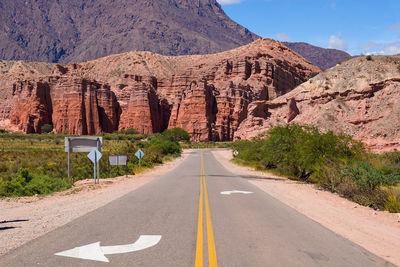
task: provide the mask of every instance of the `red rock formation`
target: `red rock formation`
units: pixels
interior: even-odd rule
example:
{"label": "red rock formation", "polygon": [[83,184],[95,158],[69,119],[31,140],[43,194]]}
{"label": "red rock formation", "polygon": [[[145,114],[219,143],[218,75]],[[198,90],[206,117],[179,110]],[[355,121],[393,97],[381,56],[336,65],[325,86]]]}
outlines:
{"label": "red rock formation", "polygon": [[39,82],[33,84],[29,82],[19,82],[14,85],[15,90],[13,94],[20,93],[20,97],[15,106],[13,112],[10,117],[11,123],[18,126],[19,129],[26,133],[41,133],[41,128],[43,125],[51,123],[51,102],[48,84]]}
{"label": "red rock formation", "polygon": [[64,77],[49,77],[47,82],[41,81],[33,84],[30,82],[19,82],[14,85],[15,90],[14,94],[18,96],[18,100],[10,116],[11,124],[17,125],[18,129],[27,133],[41,133],[41,127],[45,124],[53,124],[53,131],[57,133],[66,132],[73,134],[98,134],[102,132],[111,132],[116,130],[118,126],[119,106],[115,96],[108,86],[103,86],[96,82],[78,78]]}
{"label": "red rock formation", "polygon": [[[28,80],[33,84],[37,81],[46,81],[51,101],[48,105],[51,109],[48,121],[53,124],[55,133],[67,131],[71,134],[96,134],[102,131],[111,132],[119,129],[136,128],[139,132],[149,134],[162,131],[167,128],[182,127],[190,133],[194,140],[232,140],[236,130],[247,115],[249,105],[252,101],[273,99],[286,93],[306,80],[311,73],[320,70],[283,45],[265,38],[249,45],[218,54],[197,56],[166,57],[146,52],[131,52],[83,63],[62,66],[54,65],[53,70]],[[9,112],[13,111],[13,116],[20,119],[13,119],[11,123],[18,126],[21,131],[28,131],[22,126],[29,122],[29,117],[19,115],[19,111],[15,109],[16,105],[12,104],[3,114],[3,119],[9,119]],[[12,97],[7,95],[0,102],[5,102],[10,99],[23,100],[28,103],[27,109],[29,114],[38,114],[37,109],[30,107],[38,104],[20,94]],[[39,118],[40,124],[47,119]],[[16,76],[6,77],[12,80]]]}
{"label": "red rock formation", "polygon": [[[262,134],[275,125],[284,124],[289,121],[293,123],[313,125],[324,131],[332,130],[337,133],[344,133],[352,136],[368,145],[373,151],[380,152],[400,149],[400,101],[400,73],[397,66],[400,62],[400,56],[374,56],[372,60],[367,60],[363,57],[353,59],[327,71],[306,82],[287,94],[271,101],[253,102],[254,107],[250,107],[247,117],[241,124],[235,135],[235,139],[248,139],[257,135]],[[253,109],[268,109],[267,115],[254,114]]]}
{"label": "red rock formation", "polygon": [[201,81],[200,83],[192,82],[187,90],[185,90],[185,97],[180,103],[173,106],[169,123],[169,128],[174,128],[178,127],[183,128],[192,134],[192,138],[196,141],[205,140],[213,140],[212,131],[215,124],[217,110],[215,98],[212,93],[212,87],[208,86],[206,81]]}

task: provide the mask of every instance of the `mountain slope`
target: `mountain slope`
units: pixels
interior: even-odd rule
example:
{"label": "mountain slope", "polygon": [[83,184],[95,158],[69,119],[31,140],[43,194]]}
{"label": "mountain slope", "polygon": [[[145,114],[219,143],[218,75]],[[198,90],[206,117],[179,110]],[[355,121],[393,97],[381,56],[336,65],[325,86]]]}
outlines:
{"label": "mountain slope", "polygon": [[223,11],[218,3],[214,0],[137,0],[133,1],[125,0],[90,0],[86,1],[76,0],[63,1],[41,0],[0,0],[0,59],[9,60],[26,60],[52,62],[79,62],[99,58],[107,55],[134,50],[149,51],[166,55],[201,54],[213,53],[228,50],[254,41],[259,37],[231,20]]}
{"label": "mountain slope", "polygon": [[[371,58],[362,56],[353,58],[317,75],[288,93],[271,101],[258,101],[249,105],[247,118],[241,124],[235,135],[237,139],[250,138],[266,131],[275,125],[291,122],[295,123],[313,125],[324,131],[331,130],[338,133],[345,133],[365,142],[369,147],[378,152],[400,149],[400,101],[400,55],[395,56],[372,56]],[[266,110],[266,113],[251,113],[250,110]]]}
{"label": "mountain slope", "polygon": [[299,42],[282,42],[289,48],[301,55],[315,65],[324,70],[330,68],[334,66],[338,63],[343,61],[351,57],[349,54],[343,51],[335,49],[328,49],[315,46],[311,45],[307,43]]}

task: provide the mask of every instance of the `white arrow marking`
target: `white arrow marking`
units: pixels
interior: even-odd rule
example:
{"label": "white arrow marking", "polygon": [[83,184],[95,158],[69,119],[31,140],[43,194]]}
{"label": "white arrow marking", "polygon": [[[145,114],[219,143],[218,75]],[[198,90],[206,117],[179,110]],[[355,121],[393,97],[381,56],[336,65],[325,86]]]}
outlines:
{"label": "white arrow marking", "polygon": [[135,243],[126,245],[110,246],[100,246],[100,242],[93,243],[57,253],[55,255],[75,258],[91,260],[105,262],[110,262],[104,255],[114,254],[127,253],[142,250],[153,246],[157,244],[161,239],[162,235],[141,235]]}
{"label": "white arrow marking", "polygon": [[240,194],[250,194],[254,192],[244,191],[232,190],[234,191],[224,191],[220,193],[224,195],[229,195],[237,193]]}

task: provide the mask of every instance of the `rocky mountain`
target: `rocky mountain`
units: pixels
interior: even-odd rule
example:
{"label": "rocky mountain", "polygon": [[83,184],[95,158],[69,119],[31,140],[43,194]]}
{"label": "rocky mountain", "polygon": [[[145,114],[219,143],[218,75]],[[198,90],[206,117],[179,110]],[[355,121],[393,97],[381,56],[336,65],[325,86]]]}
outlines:
{"label": "rocky mountain", "polygon": [[260,39],[251,44],[218,54],[187,56],[164,56],[148,52],[138,52],[134,51],[82,63],[65,65],[19,61],[0,61],[0,127],[27,133],[40,133],[42,124],[52,124],[56,133],[67,132],[71,134],[96,134],[130,128],[136,128],[139,132],[148,134],[161,131],[167,128],[182,127],[190,133],[194,140],[231,140],[242,121],[246,119],[249,105],[253,102],[273,99],[283,95],[307,80],[312,72],[319,72],[319,69],[280,43],[267,39]]}
{"label": "rocky mountain", "polygon": [[24,60],[50,62],[79,62],[95,59],[109,55],[133,50],[148,51],[168,55],[206,54],[224,51],[252,42],[259,37],[233,21],[225,14],[218,3],[214,0],[112,0],[89,0],[85,1],[77,0],[62,1],[44,0],[0,0],[0,59],[7,60]]}
{"label": "rocky mountain", "polygon": [[348,60],[320,74],[299,86],[290,92],[271,101],[255,101],[249,104],[248,113],[245,119],[240,125],[238,130],[235,134],[235,139],[247,139],[257,135],[262,134],[275,125],[289,122],[303,124],[314,125],[324,131],[331,130],[337,133],[344,133],[364,142],[373,150],[379,152],[400,149],[400,55],[395,56],[376,56],[368,57],[362,56]]}
{"label": "rocky mountain", "polygon": [[294,51],[301,55],[315,65],[324,70],[328,69],[345,60],[350,58],[352,56],[347,53],[343,51],[335,49],[328,49],[315,46],[311,45],[307,43],[299,42],[284,42],[285,45]]}

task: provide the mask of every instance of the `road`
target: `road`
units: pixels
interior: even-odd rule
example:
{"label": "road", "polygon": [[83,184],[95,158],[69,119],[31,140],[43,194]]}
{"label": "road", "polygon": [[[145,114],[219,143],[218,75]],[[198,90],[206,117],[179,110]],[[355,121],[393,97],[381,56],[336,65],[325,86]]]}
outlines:
{"label": "road", "polygon": [[[200,266],[358,266],[390,266],[392,265],[353,243],[334,233],[275,199],[240,177],[221,166],[209,150],[195,150],[184,162],[168,173],[153,180],[149,183],[106,205],[14,250],[0,258],[0,266]],[[69,252],[78,257],[92,258],[91,260],[57,255],[54,254],[91,244],[78,252]],[[140,241],[133,245],[125,246],[136,242],[142,235],[149,235],[152,240],[144,242],[151,247],[141,249]],[[221,192],[233,190],[251,192],[246,194],[238,192],[230,194],[221,194]]]}

